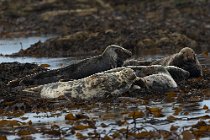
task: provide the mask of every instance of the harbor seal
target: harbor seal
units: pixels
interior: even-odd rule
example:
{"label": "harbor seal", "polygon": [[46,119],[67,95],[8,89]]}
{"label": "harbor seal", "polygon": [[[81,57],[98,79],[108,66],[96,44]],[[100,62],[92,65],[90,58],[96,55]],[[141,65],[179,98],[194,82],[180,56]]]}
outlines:
{"label": "harbor seal", "polygon": [[165,66],[158,65],[154,65],[150,66],[133,66],[121,67],[113,69],[106,71],[106,73],[114,72],[118,72],[126,68],[130,68],[133,69],[137,77],[136,82],[135,81],[129,91],[141,90],[144,89],[152,91],[165,91],[175,89],[177,89],[177,83],[181,81],[185,80],[190,77],[188,76],[190,75],[188,71],[182,69],[174,66]]}
{"label": "harbor seal", "polygon": [[107,72],[103,72],[94,74],[88,77],[72,81],[64,82],[59,82],[51,83],[32,88],[25,89],[24,91],[29,93],[40,94],[42,98],[57,98],[63,95],[66,96],[79,99],[90,99],[94,97],[105,97],[111,95],[119,95],[129,90],[137,78],[134,71],[132,69],[128,68],[123,68],[123,69],[116,72],[114,72],[115,70]]}
{"label": "harbor seal", "polygon": [[68,81],[74,79],[78,79],[86,77],[91,75],[95,73],[105,71],[114,68],[122,66],[124,61],[132,56],[132,54],[130,51],[123,48],[117,45],[110,45],[105,49],[103,53],[97,56],[92,57],[81,60],[77,62],[66,67],[54,70],[51,70],[44,72],[39,73],[24,77],[24,78],[12,81],[7,85],[40,85],[48,83],[56,82],[63,78],[64,81]]}
{"label": "harbor seal", "polygon": [[203,76],[202,67],[198,60],[194,51],[194,50],[188,47],[184,47],[186,48],[181,49],[179,53],[174,54],[163,58],[159,60],[155,61],[150,64],[154,65],[159,64],[159,65],[168,66],[176,66],[181,68],[189,72],[190,73],[190,77],[196,77]]}
{"label": "harbor seal", "polygon": [[174,90],[178,88],[177,84],[171,76],[165,73],[157,73],[159,74],[154,74],[140,78],[138,78],[134,84],[140,86],[142,88],[144,88],[149,91],[157,91],[161,92],[163,91]]}

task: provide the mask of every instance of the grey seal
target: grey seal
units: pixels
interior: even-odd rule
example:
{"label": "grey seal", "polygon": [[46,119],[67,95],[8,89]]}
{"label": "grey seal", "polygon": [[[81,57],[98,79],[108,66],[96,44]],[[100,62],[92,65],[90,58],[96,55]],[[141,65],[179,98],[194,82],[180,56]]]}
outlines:
{"label": "grey seal", "polygon": [[181,68],[189,72],[190,73],[190,77],[196,77],[203,76],[202,66],[201,65],[197,58],[195,53],[194,50],[188,47],[184,47],[186,48],[181,49],[179,53],[174,54],[163,58],[159,60],[155,61],[150,64],[155,65],[157,65],[155,64],[166,66],[176,66]]}
{"label": "grey seal", "polygon": [[141,87],[147,89],[145,90],[154,91],[163,91],[174,90],[178,88],[177,84],[171,76],[165,73],[157,73],[159,74],[154,74],[140,78],[134,83]]}
{"label": "grey seal", "polygon": [[172,76],[173,79],[177,82],[178,82],[188,79],[190,75],[189,72],[181,68],[174,66],[166,66],[156,65],[152,65],[150,66],[126,66],[129,68],[133,69],[138,77],[143,77],[148,76],[153,74],[164,73],[169,75]]}
{"label": "grey seal", "polygon": [[173,72],[173,76],[177,74],[181,77],[175,76],[176,77],[178,82],[179,81],[187,79],[189,76],[189,72],[186,71],[180,68],[173,66],[168,66],[155,65],[151,66],[133,66],[121,67],[109,70],[104,73],[117,72],[124,70],[122,69],[131,68],[135,73],[135,74],[137,77],[129,91],[132,92],[136,90],[141,90],[145,89],[147,91],[157,91],[159,92],[173,90],[178,88],[178,86],[176,82],[172,76],[171,76],[170,72]]}
{"label": "grey seal", "polygon": [[119,95],[129,90],[137,78],[134,71],[132,69],[128,68],[124,68],[122,69],[112,70],[107,72],[103,72],[94,74],[88,77],[72,81],[64,82],[58,82],[41,85],[40,86],[26,89],[24,91],[29,93],[40,94],[42,98],[56,98],[64,95],[70,97],[80,99],[90,99],[94,97],[105,97],[108,95]]}
{"label": "grey seal", "polygon": [[117,72],[122,70],[126,68],[130,68],[134,70],[135,73],[138,78],[137,79],[133,84],[131,89],[129,91],[141,90],[144,89],[152,91],[164,91],[176,89],[178,88],[177,83],[181,81],[186,80],[190,76],[189,72],[180,68],[173,66],[165,66],[157,65],[153,65],[151,66],[133,66],[121,67],[113,69],[106,71],[106,73],[113,72]]}
{"label": "grey seal", "polygon": [[103,53],[97,56],[92,57],[81,60],[77,62],[66,67],[54,70],[51,70],[27,76],[21,79],[11,81],[8,85],[40,85],[48,83],[56,82],[62,79],[66,81],[68,81],[74,79],[78,79],[86,77],[91,75],[95,73],[105,71],[114,68],[122,66],[124,61],[132,56],[132,53],[128,50],[121,47],[117,45],[110,45],[105,49]]}
{"label": "grey seal", "polygon": [[133,59],[129,59],[129,60],[124,61],[123,66],[148,66],[153,62],[151,61],[141,61]]}

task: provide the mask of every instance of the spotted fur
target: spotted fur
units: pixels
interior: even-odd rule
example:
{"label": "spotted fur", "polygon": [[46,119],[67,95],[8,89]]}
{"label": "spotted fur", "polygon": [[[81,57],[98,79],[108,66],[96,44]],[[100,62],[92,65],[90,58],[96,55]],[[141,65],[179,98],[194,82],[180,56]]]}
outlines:
{"label": "spotted fur", "polygon": [[144,77],[138,79],[135,84],[136,84],[141,87],[147,89],[145,90],[154,91],[166,91],[176,89],[178,87],[177,84],[171,76],[165,73],[157,73],[159,74],[154,74]]}
{"label": "spotted fur", "polygon": [[97,73],[85,78],[80,79],[72,81],[64,82],[59,82],[47,84],[32,88],[25,89],[24,91],[27,92],[37,94],[41,94],[42,99],[43,98],[55,98],[59,97],[63,95],[79,99],[90,99],[94,97],[105,97],[108,95],[119,95],[129,90],[133,83],[136,79],[137,78],[134,71],[132,69],[128,68],[123,68],[123,69],[116,72],[110,72],[112,71],[107,72]]}

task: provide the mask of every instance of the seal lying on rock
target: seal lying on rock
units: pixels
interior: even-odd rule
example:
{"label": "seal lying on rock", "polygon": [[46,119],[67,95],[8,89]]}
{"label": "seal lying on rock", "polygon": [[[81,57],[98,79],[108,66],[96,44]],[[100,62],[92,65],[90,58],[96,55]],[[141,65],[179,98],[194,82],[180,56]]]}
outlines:
{"label": "seal lying on rock", "polygon": [[135,83],[137,85],[143,88],[146,88],[146,90],[153,91],[166,91],[176,89],[178,87],[177,84],[171,76],[165,73],[157,73],[159,74],[154,74],[144,77],[138,79]]}
{"label": "seal lying on rock", "polygon": [[151,65],[157,65],[155,64],[166,66],[176,66],[181,68],[189,72],[191,77],[196,77],[201,76],[203,75],[202,68],[202,67],[197,58],[195,53],[191,48],[187,47],[186,47],[182,49],[181,48],[180,52],[161,59],[151,63],[153,64]]}
{"label": "seal lying on rock", "polygon": [[136,86],[140,87],[140,90],[145,89],[151,91],[166,91],[174,89],[178,88],[177,87],[177,83],[175,82],[181,82],[179,81],[186,80],[190,76],[189,72],[180,68],[173,66],[165,66],[157,65],[154,65],[150,66],[133,66],[121,67],[107,71],[105,72],[116,72],[124,69],[125,68],[130,68],[134,70],[136,75],[138,78],[137,79],[132,86],[134,89],[131,88],[130,91],[136,89],[138,88]]}
{"label": "seal lying on rock", "polygon": [[[156,65],[154,66],[141,66],[121,67],[113,69],[103,72],[94,74],[88,77],[77,80],[66,82],[59,82],[47,84],[32,88],[25,89],[24,91],[32,94],[36,94],[41,95],[42,98],[56,98],[63,95],[81,99],[89,99],[95,97],[105,97],[108,95],[118,95],[123,93],[127,91],[131,91],[135,89],[145,89],[151,91],[165,91],[177,88],[177,84],[171,76],[165,67]],[[189,77],[189,73],[184,70],[180,72],[185,72]],[[175,69],[176,73],[176,67],[170,67],[170,69]],[[143,77],[137,77],[136,74],[143,76]],[[143,73],[146,71],[147,73]],[[150,74],[147,76],[145,75]]]}
{"label": "seal lying on rock", "polygon": [[15,85],[11,83],[17,83],[17,85],[21,84],[22,85],[38,85],[55,82],[59,81],[61,79],[65,79],[63,80],[68,81],[72,79],[78,79],[86,77],[91,75],[95,73],[105,71],[114,68],[122,66],[123,62],[127,59],[131,57],[132,53],[129,51],[119,46],[115,45],[109,45],[104,51],[101,55],[96,56],[84,59],[77,62],[66,67],[55,70],[52,70],[31,75],[21,79],[12,81],[9,85]]}
{"label": "seal lying on rock", "polygon": [[107,72],[103,72],[94,74],[88,77],[72,81],[66,82],[61,82],[51,83],[32,88],[25,89],[24,91],[27,92],[37,94],[41,94],[42,99],[43,98],[56,98],[63,95],[79,99],[89,99],[95,97],[105,97],[111,94],[112,95],[119,95],[129,90],[137,78],[134,71],[132,69],[128,68],[124,68],[121,70],[117,69],[117,72],[114,72],[115,70]]}
{"label": "seal lying on rock", "polygon": [[142,90],[142,88],[146,88],[146,90],[155,91],[165,91],[178,88],[177,87],[177,82],[179,82],[183,80],[186,80],[190,76],[189,72],[180,68],[173,66],[165,66],[158,65],[154,65],[150,66],[133,66],[121,67],[109,70],[104,73],[115,72],[117,72],[122,70],[126,68],[130,68],[134,70],[137,77],[138,77],[134,83],[130,91],[138,89]]}

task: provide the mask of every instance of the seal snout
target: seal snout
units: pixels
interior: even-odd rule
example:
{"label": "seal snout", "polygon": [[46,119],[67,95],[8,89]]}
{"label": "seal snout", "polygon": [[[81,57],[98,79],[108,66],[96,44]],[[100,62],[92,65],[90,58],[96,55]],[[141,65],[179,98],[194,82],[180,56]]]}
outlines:
{"label": "seal snout", "polygon": [[110,53],[111,51],[116,53],[118,56],[118,57],[126,59],[130,58],[132,56],[132,52],[120,46],[116,45],[111,45],[107,47],[105,51],[106,52]]}
{"label": "seal snout", "polygon": [[131,51],[128,50],[123,48],[123,47],[116,45],[109,45],[104,51],[102,55],[106,57],[107,58],[108,58],[112,61],[114,61],[117,67],[119,67],[123,65],[124,61],[131,57],[132,55]]}
{"label": "seal snout", "polygon": [[121,71],[122,76],[129,80],[130,81],[132,81],[136,79],[137,77],[135,74],[134,70],[131,69],[131,68],[127,68]]}
{"label": "seal snout", "polygon": [[196,58],[194,50],[188,47],[186,47],[180,50],[180,54],[182,55],[184,61],[187,62],[194,62],[195,64],[196,60],[195,56]]}

